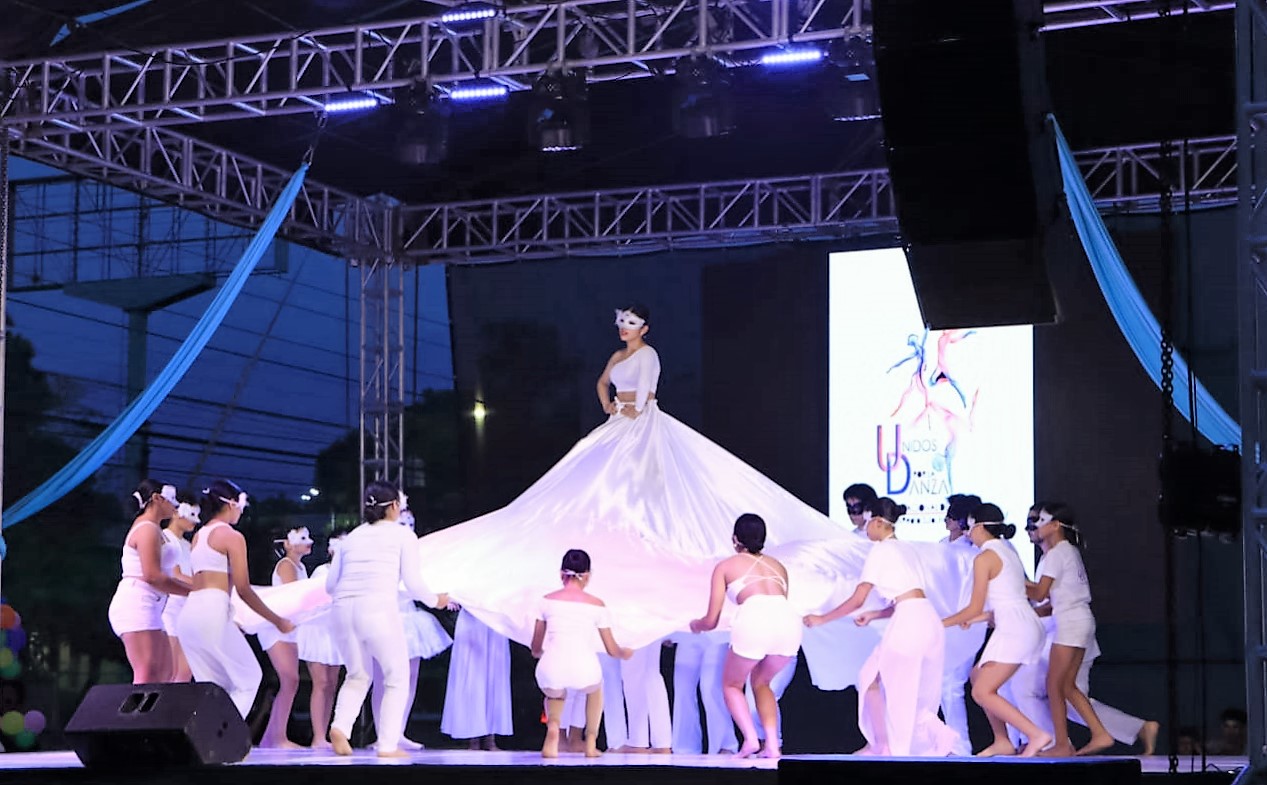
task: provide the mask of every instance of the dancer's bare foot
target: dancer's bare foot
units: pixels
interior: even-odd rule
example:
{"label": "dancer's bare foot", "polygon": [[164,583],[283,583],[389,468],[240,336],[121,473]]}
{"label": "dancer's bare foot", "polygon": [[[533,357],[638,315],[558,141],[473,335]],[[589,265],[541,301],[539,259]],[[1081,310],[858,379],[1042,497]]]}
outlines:
{"label": "dancer's bare foot", "polygon": [[397,748],[397,749],[386,751],[381,750],[376,753],[378,758],[405,758],[409,756],[409,753],[401,749]]}
{"label": "dancer's bare foot", "polygon": [[1017,754],[1017,748],[1008,741],[997,741],[976,753],[974,757],[979,757],[986,758],[998,756],[1013,756]]}
{"label": "dancer's bare foot", "polygon": [[597,735],[585,739],[584,755],[588,758],[599,758],[602,754],[597,748]]}
{"label": "dancer's bare foot", "polygon": [[280,741],[267,741],[261,740],[261,743],[258,745],[260,749],[281,749],[290,750],[305,749],[302,746],[287,739]]}
{"label": "dancer's bare foot", "polygon": [[1093,736],[1090,741],[1075,753],[1079,756],[1095,755],[1105,751],[1112,747],[1115,741],[1111,736],[1106,735],[1101,737]]}
{"label": "dancer's bare foot", "polygon": [[560,731],[557,727],[548,728],[542,751],[542,758],[557,758],[559,755]]}
{"label": "dancer's bare foot", "polygon": [[339,730],[332,728],[329,733],[331,745],[335,754],[343,756],[350,756],[352,753],[352,748],[347,736]]}
{"label": "dancer's bare foot", "polygon": [[1054,757],[1058,758],[1071,757],[1075,757],[1076,751],[1069,740],[1063,743],[1053,745],[1049,748],[1045,749],[1037,754],[1041,757]]}
{"label": "dancer's bare foot", "polygon": [[468,751],[479,751],[481,748],[481,741],[479,738],[475,738],[468,741]]}
{"label": "dancer's bare foot", "polygon": [[746,740],[741,746],[739,750],[735,753],[734,758],[740,759],[750,757],[758,752],[760,748],[756,739],[751,740]]}
{"label": "dancer's bare foot", "polygon": [[1159,735],[1160,725],[1158,721],[1146,721],[1138,736],[1138,740],[1142,746],[1142,755],[1149,756],[1155,753],[1157,739]]}
{"label": "dancer's bare foot", "polygon": [[609,750],[609,752],[614,752],[620,754],[646,754],[649,752],[649,748],[641,748],[628,745],[624,745],[614,750]]}
{"label": "dancer's bare foot", "polygon": [[425,746],[421,743],[413,740],[406,737],[402,736],[398,744],[398,747],[408,752],[414,752],[424,750]]}
{"label": "dancer's bare foot", "polygon": [[1025,747],[1020,753],[1020,757],[1034,757],[1043,754],[1043,750],[1052,742],[1052,737],[1048,734],[1044,732],[1037,735],[1033,738],[1029,739]]}
{"label": "dancer's bare foot", "polygon": [[314,740],[309,749],[313,751],[328,751],[332,749],[332,745],[329,741],[321,740]]}
{"label": "dancer's bare foot", "polygon": [[586,745],[583,730],[575,729],[568,733],[567,752],[582,753],[586,751]]}
{"label": "dancer's bare foot", "polygon": [[767,743],[758,754],[758,757],[769,759],[777,759],[781,757],[781,750],[778,746],[769,744]]}
{"label": "dancer's bare foot", "polygon": [[490,735],[484,739],[483,748],[486,751],[502,751],[496,744],[495,736]]}
{"label": "dancer's bare foot", "polygon": [[672,748],[650,748],[649,752],[652,754],[672,754]]}

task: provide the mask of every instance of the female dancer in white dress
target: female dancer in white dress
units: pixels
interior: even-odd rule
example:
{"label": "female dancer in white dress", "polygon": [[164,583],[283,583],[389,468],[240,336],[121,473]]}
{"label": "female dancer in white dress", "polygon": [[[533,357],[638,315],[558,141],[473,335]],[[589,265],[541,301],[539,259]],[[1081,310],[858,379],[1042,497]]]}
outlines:
{"label": "female dancer in white dress", "polygon": [[[941,704],[943,718],[947,726],[956,732],[960,741],[953,754],[965,756],[971,755],[965,688],[985,639],[986,625],[973,625],[966,628],[957,625],[945,629],[946,649]],[[970,552],[975,559],[977,548],[967,533],[969,514],[983,502],[975,495],[954,494],[947,498],[945,521],[948,536],[940,542],[940,547]],[[970,603],[973,585],[969,575],[962,583],[962,594],[952,605],[954,611]]]}
{"label": "female dancer in white dress", "polygon": [[[170,575],[178,580],[187,584],[193,579],[190,564],[190,544],[186,536],[199,524],[200,509],[197,499],[193,494],[179,490],[177,494],[178,503],[176,512],[163,530],[164,565],[171,563]],[[186,601],[186,595],[169,595],[162,617],[162,624],[169,643],[172,659],[172,683],[188,683],[193,677],[176,633],[176,621]],[[170,548],[170,556],[166,551]]]}
{"label": "female dancer in white dress", "polygon": [[169,682],[173,671],[170,645],[164,632],[162,616],[168,596],[188,594],[189,585],[170,575],[176,553],[167,549],[168,565],[163,562],[161,522],[173,516],[178,505],[175,487],[149,479],[141,482],[132,496],[138,506],[138,513],[125,538],[121,558],[122,576],[108,609],[108,619],[115,634],[122,640],[133,675],[133,684]]}
{"label": "female dancer in white dress", "polygon": [[[409,677],[402,728],[406,730],[415,699],[421,660],[435,657],[450,647],[453,641],[435,616],[417,606],[412,598],[404,592],[398,592],[398,602],[404,628],[407,654],[409,658]],[[385,690],[383,674],[376,660],[374,665],[371,702],[375,718],[379,715]],[[407,751],[423,750],[424,745],[405,736],[402,732],[398,747]],[[401,511],[399,522],[412,534],[415,530],[415,521],[411,512],[407,509]]]}
{"label": "female dancer in white dress", "polygon": [[342,540],[326,578],[326,587],[333,600],[334,630],[348,672],[336,699],[334,717],[329,733],[335,754],[351,755],[349,736],[371,684],[370,668],[375,661],[382,668],[385,689],[380,711],[375,718],[378,757],[403,757],[408,754],[399,748],[406,711],[409,659],[397,594],[402,580],[409,596],[437,608],[448,605],[448,596],[434,594],[423,581],[418,564],[418,539],[399,523],[400,512],[408,505],[405,496],[392,483],[379,480],[367,487],[362,524]]}
{"label": "female dancer in white dress", "polygon": [[[762,554],[766,537],[766,523],[760,516],[750,513],[739,516],[734,525],[731,544],[737,554],[719,563],[713,574],[707,614],[689,624],[692,632],[707,632],[716,628],[726,598],[739,605],[731,629],[731,647],[723,671],[723,689],[731,714],[743,737],[737,757],[747,757],[760,752],[760,757],[775,758],[781,755],[777,700],[770,686],[771,680],[785,668],[800,648],[803,632],[798,612],[788,603],[788,573],[780,562]],[[750,680],[765,736],[765,747],[760,747],[743,688]]]}
{"label": "female dancer in white dress", "polygon": [[546,698],[547,734],[542,750],[542,757],[553,758],[559,755],[560,727],[564,703],[568,693],[578,692],[586,694],[585,757],[598,757],[597,736],[602,714],[602,670],[598,658],[598,644],[611,656],[627,660],[634,654],[631,649],[618,645],[611,632],[611,616],[603,601],[587,592],[591,573],[591,559],[584,550],[573,549],[565,552],[561,567],[562,588],[541,598],[530,647],[533,655],[539,659],[536,669],[536,681]]}
{"label": "female dancer in white dress", "polygon": [[[1032,601],[1041,602],[1050,598],[1056,629],[1049,656],[1047,691],[1051,712],[1054,742],[1043,754],[1054,757],[1064,757],[1076,754],[1093,754],[1109,748],[1114,740],[1100,720],[1086,695],[1077,685],[1077,675],[1087,652],[1095,643],[1095,620],[1090,608],[1091,593],[1080,550],[1080,534],[1071,508],[1060,502],[1047,502],[1040,512],[1037,531],[1043,542],[1044,554],[1036,570],[1036,582],[1028,584],[1028,596]],[[1076,711],[1091,732],[1091,740],[1076,752],[1068,735],[1066,703]]]}
{"label": "female dancer in white dress", "polygon": [[[286,634],[279,634],[275,628],[264,627],[259,630],[258,639],[262,650],[266,652],[279,680],[279,687],[273,701],[268,722],[260,742],[260,747],[297,749],[301,747],[287,738],[289,719],[299,684],[299,658],[297,642],[298,629]],[[313,543],[308,528],[303,526],[288,529],[273,542],[279,557],[271,576],[271,586],[279,586],[308,578],[308,571],[301,559],[311,553]]]}
{"label": "female dancer in white dress", "polygon": [[[718,559],[727,557],[733,520],[749,511],[768,521],[767,549],[794,575],[793,602],[801,613],[835,607],[859,574],[869,543],[850,534],[714,443],[658,408],[659,357],[645,341],[650,325],[647,310],[635,307],[618,311],[617,324],[625,348],[612,355],[595,389],[607,420],[579,442],[555,466],[509,505],[479,518],[428,534],[420,543],[422,566],[429,579],[448,588],[457,602],[497,632],[526,644],[531,638],[536,609],[531,598],[548,591],[554,577],[542,568],[570,547],[583,547],[602,568],[591,588],[612,608],[616,638],[637,650],[687,628],[693,614],[681,600],[706,583]],[[841,638],[875,636],[823,631],[809,634],[826,642],[806,657],[816,684],[830,682],[835,690],[850,685],[858,673],[840,656]]]}
{"label": "female dancer in white dress", "polygon": [[249,581],[245,538],[234,528],[248,504],[248,495],[232,481],[221,479],[213,482],[204,492],[201,507],[211,518],[195,535],[191,551],[192,589],[177,621],[177,633],[196,681],[215,683],[225,689],[244,718],[249,713],[258,691],[262,675],[258,661],[241,631],[234,623],[230,594],[231,588],[250,609],[271,623],[282,633],[289,633],[295,625],[271,611],[257,596]]}
{"label": "female dancer in white dress", "polygon": [[464,609],[459,612],[455,625],[441,724],[441,732],[455,739],[468,739],[470,749],[497,750],[495,736],[513,736],[513,720],[511,704],[509,640],[493,630]]}
{"label": "female dancer in white dress", "polygon": [[[335,640],[333,628],[333,613],[327,612],[299,625],[297,631],[297,647],[299,659],[306,663],[311,682],[309,712],[313,735],[312,749],[331,749],[328,735],[340,670],[344,663]],[[327,552],[332,561],[342,541],[347,535],[348,531],[331,531],[327,541]],[[331,567],[329,562],[316,567],[310,578],[321,581],[322,585]]]}
{"label": "female dancer in white dress", "polygon": [[859,613],[854,622],[863,627],[875,619],[891,617],[890,624],[858,675],[859,727],[868,743],[861,754],[939,757],[952,753],[958,735],[938,718],[944,658],[944,629],[940,617],[924,592],[928,583],[918,550],[896,538],[894,524],[907,510],[884,496],[867,505],[867,534],[874,544],[868,555],[856,590],[846,602],[827,614],[806,616],[805,625],[812,627],[852,614],[864,605],[872,589],[893,603],[882,610]]}
{"label": "female dancer in white dress", "polygon": [[1026,597],[1026,576],[1020,558],[1011,546],[999,538],[1010,539],[1015,533],[1015,527],[1004,523],[1002,511],[994,504],[982,504],[970,515],[968,535],[981,551],[974,559],[972,596],[968,606],[943,620],[946,627],[967,626],[992,619],[994,630],[972,674],[972,698],[985,711],[994,735],[994,742],[981,751],[977,756],[1013,755],[1018,752],[1008,736],[1008,724],[1016,728],[1029,740],[1021,757],[1033,757],[1051,742],[1051,736],[1039,728],[1034,721],[998,693],[999,688],[1015,674],[1020,666],[1035,662],[1042,653],[1043,627]]}

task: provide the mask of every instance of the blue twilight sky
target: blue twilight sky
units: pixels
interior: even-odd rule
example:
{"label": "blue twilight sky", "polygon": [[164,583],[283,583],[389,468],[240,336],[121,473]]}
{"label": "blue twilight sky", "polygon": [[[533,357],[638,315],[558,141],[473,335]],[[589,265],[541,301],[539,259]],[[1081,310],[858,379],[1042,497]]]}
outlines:
{"label": "blue twilight sky", "polygon": [[[215,476],[231,476],[255,496],[298,495],[310,487],[316,453],[357,423],[359,272],[337,259],[294,245],[287,245],[285,273],[256,273],[199,360],[151,419],[151,475],[183,486]],[[60,425],[78,447],[93,437],[126,405],[127,318],[121,310],[51,290],[13,291],[7,308],[14,331],[35,343],[37,368],[49,373],[64,398]],[[452,389],[453,373],[444,267],[428,265],[406,275],[406,401],[430,388]],[[81,219],[77,228],[69,217],[48,217],[54,201],[32,185],[20,186],[14,231],[13,282],[18,290],[40,271],[46,280],[57,279],[58,260],[70,255],[40,253],[78,236],[80,246],[116,244],[127,232],[103,232],[104,218]],[[169,359],[214,296],[214,289],[150,315],[146,378],[152,379]],[[155,268],[178,269],[230,269],[247,242],[230,229],[227,240],[169,245],[151,253]],[[81,270],[99,270],[104,262],[127,265],[135,251],[117,247],[110,251],[84,251],[76,260]],[[100,470],[100,485],[126,496],[138,480],[119,468],[121,453]],[[19,158],[11,160],[11,176],[15,182],[57,176],[61,173]],[[187,217],[203,228],[177,231],[159,209],[153,219],[169,237],[209,234],[202,218]],[[277,269],[276,247],[261,260],[260,269]],[[133,196],[105,188],[119,204],[127,205]],[[21,220],[36,211],[47,217]],[[112,221],[130,212],[117,209]]]}

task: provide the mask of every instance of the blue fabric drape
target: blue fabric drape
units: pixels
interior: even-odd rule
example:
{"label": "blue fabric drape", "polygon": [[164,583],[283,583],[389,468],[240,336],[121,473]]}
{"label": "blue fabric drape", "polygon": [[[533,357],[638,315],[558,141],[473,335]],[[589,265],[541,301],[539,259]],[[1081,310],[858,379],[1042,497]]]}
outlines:
{"label": "blue fabric drape", "polygon": [[[1106,302],[1123,335],[1145,371],[1160,389],[1161,380],[1161,329],[1126,267],[1103,221],[1078,167],[1074,156],[1055,119],[1051,118],[1055,131],[1065,194],[1078,233]],[[1241,442],[1241,427],[1220,405],[1198,380],[1195,386],[1198,431],[1214,445],[1239,446]],[[1191,413],[1188,384],[1189,369],[1185,360],[1177,351],[1173,357],[1176,382],[1172,400],[1176,409],[1188,420]]]}
{"label": "blue fabric drape", "polygon": [[[56,501],[84,481],[122,447],[153,413],[186,373],[222,322],[282,224],[298,194],[309,167],[306,162],[297,170],[281,193],[232,272],[210,305],[165,367],[143,392],[127,406],[110,425],[72,460],[48,480],[3,512],[3,529],[23,521]],[[0,558],[4,557],[4,543],[0,537]]]}

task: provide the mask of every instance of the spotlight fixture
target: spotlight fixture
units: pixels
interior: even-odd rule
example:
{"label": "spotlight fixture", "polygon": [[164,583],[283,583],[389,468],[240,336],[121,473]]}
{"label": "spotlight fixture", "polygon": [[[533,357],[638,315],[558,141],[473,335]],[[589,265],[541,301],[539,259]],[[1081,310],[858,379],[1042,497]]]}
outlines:
{"label": "spotlight fixture", "polygon": [[409,87],[405,99],[400,102],[400,127],[396,137],[396,157],[400,163],[411,166],[421,166],[440,163],[446,158],[449,132],[450,105],[446,102],[439,100],[430,86],[422,81]]}
{"label": "spotlight fixture", "polygon": [[550,71],[538,78],[532,88],[533,111],[530,132],[534,146],[544,152],[561,152],[581,149],[589,142],[590,124],[587,81],[583,74],[572,72]]}
{"label": "spotlight fixture", "polygon": [[872,42],[860,36],[853,36],[848,39],[834,41],[827,54],[827,64],[823,76],[826,82],[822,91],[825,107],[832,119],[844,122],[875,119],[880,117],[879,98],[874,76],[875,68]]}
{"label": "spotlight fixture", "polygon": [[686,138],[709,138],[723,135],[734,129],[734,119],[732,92],[732,85],[729,73],[717,60],[707,57],[690,57],[678,61],[675,68],[677,83],[674,92],[673,119],[675,131]]}
{"label": "spotlight fixture", "polygon": [[815,63],[824,58],[824,52],[817,48],[792,48],[764,53],[761,58],[761,64],[768,66],[779,66]]}
{"label": "spotlight fixture", "polygon": [[441,23],[450,27],[459,26],[467,23],[476,22],[494,18],[500,14],[501,8],[497,5],[491,3],[475,1],[462,4],[454,7],[442,14],[440,18]]}

